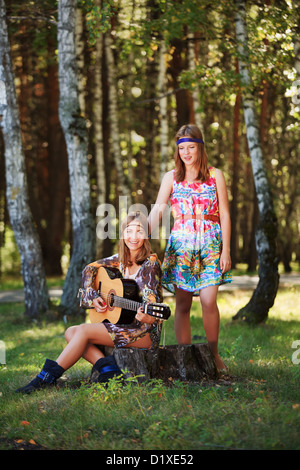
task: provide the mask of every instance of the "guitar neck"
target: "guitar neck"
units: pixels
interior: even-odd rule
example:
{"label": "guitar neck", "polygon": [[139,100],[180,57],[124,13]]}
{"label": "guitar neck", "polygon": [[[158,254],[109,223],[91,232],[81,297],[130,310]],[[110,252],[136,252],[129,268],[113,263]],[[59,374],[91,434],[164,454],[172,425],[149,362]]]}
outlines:
{"label": "guitar neck", "polygon": [[141,305],[143,304],[136,301],[132,300],[117,296],[114,295],[113,298],[113,305],[116,307],[123,308],[128,310],[137,311]]}

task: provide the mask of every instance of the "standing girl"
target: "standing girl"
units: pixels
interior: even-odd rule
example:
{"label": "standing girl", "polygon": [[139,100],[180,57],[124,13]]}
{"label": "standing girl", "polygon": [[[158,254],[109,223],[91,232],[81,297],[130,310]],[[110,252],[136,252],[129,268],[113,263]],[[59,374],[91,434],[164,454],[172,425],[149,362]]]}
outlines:
{"label": "standing girl", "polygon": [[199,293],[202,308],[203,324],[208,343],[214,356],[218,370],[227,370],[218,352],[219,314],[217,303],[218,288],[220,284],[231,282],[230,235],[231,230],[228,199],[224,176],[220,170],[209,166],[201,131],[194,125],[183,125],[176,134],[175,169],[166,173],[163,178],[156,202],[149,216],[150,233],[161,217],[164,209],[170,200],[174,223],[166,249],[163,265],[163,286],[175,294],[176,305],[175,312],[175,334],[179,344],[191,344],[190,312],[193,295]]}

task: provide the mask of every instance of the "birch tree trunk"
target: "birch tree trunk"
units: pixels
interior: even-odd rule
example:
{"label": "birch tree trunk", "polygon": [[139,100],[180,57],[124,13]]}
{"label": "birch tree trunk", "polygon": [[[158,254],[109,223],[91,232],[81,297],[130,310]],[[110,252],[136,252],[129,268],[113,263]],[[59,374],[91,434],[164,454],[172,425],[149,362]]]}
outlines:
{"label": "birch tree trunk", "polygon": [[110,31],[107,31],[104,35],[104,44],[107,63],[107,73],[109,92],[109,115],[111,134],[113,155],[119,183],[119,190],[122,195],[127,197],[128,206],[131,206],[131,191],[130,191],[128,178],[124,173],[120,144],[120,136],[118,118],[118,111],[117,88],[115,74],[115,66],[112,48],[112,40]]}
{"label": "birch tree trunk", "polygon": [[[105,168],[104,153],[103,130],[102,116],[103,110],[102,102],[103,104],[102,81],[102,66],[103,44],[103,33],[99,31],[99,35],[96,40],[95,49],[95,71],[94,78],[95,82],[94,105],[94,117],[95,139],[96,179],[97,177],[97,205],[99,206],[105,203],[106,195],[106,185]],[[103,249],[103,240],[97,237],[96,246],[98,260],[104,256]]]}
{"label": "birch tree trunk", "polygon": [[10,221],[21,258],[21,267],[24,284],[25,306],[25,314],[31,318],[38,318],[41,313],[47,310],[49,301],[40,241],[33,222],[33,219],[29,204],[27,179],[24,153],[22,145],[22,138],[13,71],[11,61],[4,0],[0,0],[0,84],[1,88],[0,99],[0,119],[3,135],[5,150],[5,162],[7,203]]}
{"label": "birch tree trunk", "polygon": [[[232,227],[233,229],[231,235],[231,252],[232,268],[236,267],[237,255],[237,226],[238,204],[238,192],[239,170],[240,144],[240,121],[241,101],[241,97],[240,88],[238,87],[236,91],[236,98],[234,108],[233,138],[233,153],[232,176],[232,180],[231,189],[232,199],[230,207],[230,214]],[[236,71],[238,74],[238,65],[236,62]]]}
{"label": "birch tree trunk", "polygon": [[65,138],[68,156],[71,202],[71,213],[73,238],[71,259],[65,282],[61,299],[61,309],[64,314],[75,314],[78,310],[78,303],[77,294],[81,281],[82,270],[86,264],[95,258],[95,227],[91,212],[90,189],[88,162],[87,131],[84,119],[80,110],[78,94],[78,78],[76,61],[75,34],[76,8],[77,4],[76,0],[58,0],[58,43],[59,77],[60,96],[59,103],[59,117]]}
{"label": "birch tree trunk", "polygon": [[[195,123],[201,131],[204,139],[204,134],[203,123],[201,118],[200,109],[200,105],[201,105],[199,97],[199,87],[195,83],[192,90],[192,96],[194,111],[195,119]],[[196,59],[194,39],[195,37],[193,33],[188,33],[188,66],[191,71],[195,71],[196,67]]]}
{"label": "birch tree trunk", "polygon": [[259,135],[259,122],[256,114],[254,97],[251,85],[251,79],[249,67],[248,41],[246,19],[245,0],[235,0],[236,12],[235,22],[236,24],[236,32],[238,44],[239,66],[243,90],[242,95],[244,115],[246,127],[248,143],[252,166],[257,197],[259,214],[259,222],[256,231],[256,244],[259,267],[259,282],[248,304],[239,311],[233,318],[235,319],[240,318],[248,322],[257,323],[265,321],[268,316],[268,312],[274,302],[279,284],[278,261],[276,250],[277,222],[263,156]]}
{"label": "birch tree trunk", "polygon": [[81,8],[77,7],[75,17],[75,46],[77,69],[78,95],[79,104],[81,112],[84,116],[86,107],[85,104],[85,97],[84,93],[85,89],[84,68],[84,49],[83,30],[83,26],[84,20]]}
{"label": "birch tree trunk", "polygon": [[160,108],[160,152],[161,156],[160,171],[160,178],[161,180],[167,169],[167,163],[169,154],[168,149],[169,142],[168,127],[168,119],[167,100],[167,96],[163,96],[166,94],[166,48],[165,41],[162,39],[161,43],[159,59],[158,89],[159,96],[162,96],[159,102]]}
{"label": "birch tree trunk", "polygon": [[[294,5],[295,11],[294,9],[295,19],[295,26],[293,30],[294,42],[295,67],[297,75],[296,79],[299,80],[300,78],[300,8],[299,3],[298,3]],[[297,88],[298,89],[297,104],[299,104],[299,84]]]}

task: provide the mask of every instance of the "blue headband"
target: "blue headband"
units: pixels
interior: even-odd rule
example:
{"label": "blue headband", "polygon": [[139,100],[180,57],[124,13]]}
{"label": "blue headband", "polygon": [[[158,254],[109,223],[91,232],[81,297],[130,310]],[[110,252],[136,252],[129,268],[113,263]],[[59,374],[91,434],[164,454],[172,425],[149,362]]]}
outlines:
{"label": "blue headband", "polygon": [[204,143],[202,139],[194,138],[179,138],[181,139],[177,140],[176,144],[178,145],[183,142],[192,142],[201,143],[205,144]]}

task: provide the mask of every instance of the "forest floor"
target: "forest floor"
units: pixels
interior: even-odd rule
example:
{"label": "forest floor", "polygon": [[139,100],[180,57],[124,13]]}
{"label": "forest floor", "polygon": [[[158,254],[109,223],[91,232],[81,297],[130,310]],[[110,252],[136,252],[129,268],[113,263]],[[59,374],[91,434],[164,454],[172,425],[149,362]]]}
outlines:
{"label": "forest floor", "polygon": [[[229,373],[214,381],[201,380],[198,384],[172,380],[168,386],[156,380],[141,385],[133,381],[124,386],[113,380],[107,389],[88,386],[91,367],[86,361],[80,361],[63,375],[59,387],[49,390],[43,390],[29,396],[14,393],[16,389],[31,380],[40,369],[46,357],[56,358],[65,345],[64,332],[66,328],[64,321],[44,318],[39,322],[29,322],[24,316],[24,304],[16,302],[0,303],[0,339],[6,350],[6,361],[0,367],[0,450],[99,450],[114,453],[117,457],[119,451],[143,451],[143,459],[147,458],[145,451],[177,453],[192,453],[196,464],[197,450],[300,450],[300,396],[299,392],[300,370],[300,313],[298,276],[291,275],[286,279],[282,274],[281,284],[273,306],[265,323],[255,327],[232,321],[232,317],[250,298],[252,289],[237,288],[220,292],[219,305],[221,315],[219,344],[221,356],[229,367]],[[196,300],[192,305],[191,322],[193,342],[205,340],[200,306]],[[162,345],[176,344],[173,315],[164,325],[161,340]],[[174,311],[174,298],[167,301]],[[69,326],[78,320],[72,319]],[[239,277],[239,282],[247,279]],[[96,457],[102,459],[102,453]]]}

